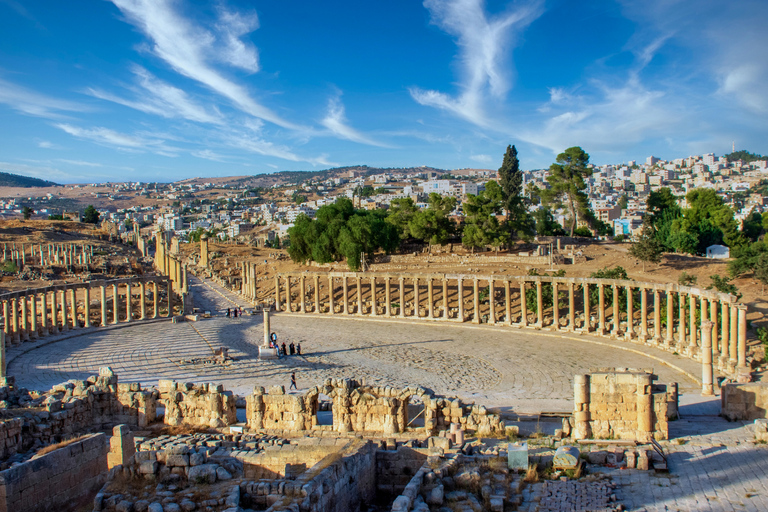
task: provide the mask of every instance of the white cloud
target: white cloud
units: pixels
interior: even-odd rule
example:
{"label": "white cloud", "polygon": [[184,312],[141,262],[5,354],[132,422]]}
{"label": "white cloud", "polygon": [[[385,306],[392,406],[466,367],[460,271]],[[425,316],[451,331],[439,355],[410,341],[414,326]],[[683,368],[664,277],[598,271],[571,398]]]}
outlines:
{"label": "white cloud", "polygon": [[471,155],[469,158],[474,161],[485,164],[493,163],[494,159],[492,156],[486,154],[478,154],[474,155]]}
{"label": "white cloud", "polygon": [[313,165],[318,165],[331,166],[335,164],[327,160],[327,155],[321,155],[317,157],[303,157],[296,154],[289,148],[269,142],[254,136],[237,136],[233,135],[227,138],[227,142],[230,146],[234,147],[265,156],[269,156],[296,162],[307,162]]}
{"label": "white cloud", "polygon": [[[153,41],[152,51],[179,73],[199,82],[233,102],[237,107],[248,114],[286,128],[299,129],[296,125],[285,120],[268,108],[255,101],[244,87],[227,78],[214,68],[209,61],[223,58],[227,63],[253,67],[254,55],[251,48],[243,43],[242,49],[227,43],[222,54],[214,35],[209,31],[196,26],[173,9],[172,0],[111,0],[128,19]],[[244,24],[242,17],[231,15],[219,18],[218,30],[234,34],[242,32]]]}
{"label": "white cloud", "polygon": [[367,145],[382,147],[388,147],[364,135],[350,126],[349,125],[345,116],[345,108],[340,99],[339,95],[329,99],[326,117],[320,122],[332,133],[341,138]]}
{"label": "white cloud", "polygon": [[43,149],[60,149],[60,146],[57,145],[49,141],[45,140],[41,140],[37,142],[38,147],[42,148]]}
{"label": "white cloud", "polygon": [[217,110],[210,111],[197,104],[182,90],[158,79],[141,66],[134,66],[133,71],[142,90],[134,89],[135,96],[142,99],[134,100],[129,100],[99,89],[87,88],[87,93],[98,98],[116,103],[144,112],[168,118],[174,118],[178,117],[197,122],[219,124],[223,123],[223,118]]}
{"label": "white cloud", "polygon": [[24,114],[52,119],[60,119],[66,117],[58,112],[84,112],[88,110],[85,106],[80,105],[76,103],[54,98],[35,92],[23,87],[4,80],[0,78],[0,102]]}
{"label": "white cloud", "polygon": [[162,139],[149,139],[134,135],[130,135],[118,132],[104,127],[82,128],[64,123],[54,124],[54,126],[77,138],[90,141],[98,144],[126,151],[140,152],[145,151],[150,151],[163,156],[171,157],[175,157],[180,150],[166,145]]}
{"label": "white cloud", "polygon": [[103,164],[79,160],[59,159],[57,160],[61,162],[66,163],[73,165],[88,167],[103,167]]}
{"label": "white cloud", "polygon": [[233,12],[221,7],[219,11],[219,21],[216,27],[224,43],[224,48],[219,52],[220,57],[233,66],[255,73],[259,70],[258,53],[255,47],[251,44],[241,40],[242,36],[251,33],[260,27],[256,13],[244,14]]}
{"label": "white cloud", "polygon": [[199,158],[219,162],[226,162],[226,157],[207,149],[203,150],[192,151],[191,155]]}
{"label": "white cloud", "polygon": [[71,173],[64,172],[56,168],[45,166],[45,167],[6,162],[0,162],[0,172],[8,172],[25,176],[29,176],[47,180],[52,180],[54,181],[63,179],[70,181],[74,178],[80,178],[81,176],[72,175]]}
{"label": "white cloud", "polygon": [[515,37],[542,13],[541,2],[535,1],[521,6],[511,7],[504,13],[492,17],[486,16],[484,0],[424,0],[424,6],[430,11],[433,23],[457,39],[462,77],[460,85],[461,93],[455,98],[445,93],[433,90],[425,90],[415,87],[410,89],[411,96],[420,104],[447,110],[477,125],[485,126],[489,124],[484,108],[486,98],[501,100],[510,88],[512,71],[508,64],[507,53],[516,45]]}

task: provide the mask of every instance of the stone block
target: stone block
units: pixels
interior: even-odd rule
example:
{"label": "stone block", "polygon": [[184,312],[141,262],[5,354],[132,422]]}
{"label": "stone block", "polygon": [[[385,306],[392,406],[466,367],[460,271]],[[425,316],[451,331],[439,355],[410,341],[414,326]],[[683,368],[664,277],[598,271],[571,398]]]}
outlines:
{"label": "stone block", "polygon": [[507,448],[508,454],[508,468],[514,470],[528,470],[528,445],[526,441],[522,443],[509,444]]}

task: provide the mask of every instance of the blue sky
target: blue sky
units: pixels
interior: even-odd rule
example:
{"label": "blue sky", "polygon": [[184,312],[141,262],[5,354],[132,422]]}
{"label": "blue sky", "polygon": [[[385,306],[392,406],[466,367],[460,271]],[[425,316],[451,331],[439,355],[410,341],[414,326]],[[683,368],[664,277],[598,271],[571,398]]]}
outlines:
{"label": "blue sky", "polygon": [[473,0],[304,1],[78,0],[0,0],[0,170],[64,182],[115,181],[171,181],[190,177],[256,174],[281,170],[309,170],[341,165],[465,167],[499,168],[506,144],[516,144],[523,168],[546,168],[563,148],[582,146],[597,165],[649,157],[675,158],[707,152],[728,153],[735,139],[737,148],[766,153],[768,96],[768,2],[761,0],[524,1],[504,2]]}

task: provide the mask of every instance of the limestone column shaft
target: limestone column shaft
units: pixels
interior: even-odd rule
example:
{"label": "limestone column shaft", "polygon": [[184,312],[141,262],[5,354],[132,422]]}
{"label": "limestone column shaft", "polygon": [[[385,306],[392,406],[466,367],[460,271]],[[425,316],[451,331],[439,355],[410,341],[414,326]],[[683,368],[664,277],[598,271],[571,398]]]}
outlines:
{"label": "limestone column shaft", "polygon": [[520,284],[521,310],[521,325],[524,327],[528,325],[527,313],[526,292],[526,281],[521,279]]}
{"label": "limestone column shaft", "polygon": [[730,353],[729,364],[734,367],[737,363],[738,345],[738,310],[735,303],[729,303],[730,317],[729,324],[730,322],[730,333],[729,337],[730,349]]}
{"label": "limestone column shaft", "polygon": [[291,278],[290,274],[285,276],[286,286],[286,312],[292,312],[292,292],[291,288],[292,288]]}
{"label": "limestone column shaft", "polygon": [[371,316],[378,316],[377,306],[377,302],[376,277],[372,276],[370,279],[370,283],[371,305]]}
{"label": "limestone column shaft", "polygon": [[313,308],[314,313],[320,313],[320,289],[319,276],[315,275],[313,279],[314,283],[314,310]]}
{"label": "limestone column shaft", "polygon": [[331,315],[335,314],[335,308],[334,297],[335,291],[334,278],[330,275],[328,279],[329,283],[328,285],[329,289],[329,312]]}
{"label": "limestone column shaft", "polygon": [[463,295],[464,297],[463,286],[463,278],[458,278],[457,282],[458,294],[458,315],[457,319],[461,322],[464,322],[464,302]]}
{"label": "limestone column shaft", "polygon": [[343,310],[343,314],[349,314],[349,300],[348,287],[347,276],[342,276],[343,290],[342,300]]}
{"label": "limestone column shaft", "polygon": [[559,296],[558,283],[555,281],[552,282],[553,296],[553,323],[552,327],[554,330],[558,330],[560,326],[559,315],[559,305],[558,294]]}
{"label": "limestone column shaft", "polygon": [[28,303],[26,295],[22,295],[19,300],[20,300],[21,310],[21,339],[24,341],[29,341],[30,339],[29,333],[28,314]]}
{"label": "limestone column shaft", "polygon": [[[132,322],[132,286],[131,282],[127,282],[126,285],[126,322]],[[182,314],[184,313],[182,310]]]}
{"label": "limestone column shaft", "polygon": [[537,325],[538,329],[543,327],[543,305],[542,284],[540,280],[536,280],[537,309]]}
{"label": "limestone column shaft", "polygon": [[479,288],[479,281],[476,277],[473,281],[473,323],[480,323],[480,311]]}
{"label": "limestone column shaft", "polygon": [[79,329],[80,327],[78,319],[77,310],[77,289],[73,287],[70,291],[70,306],[72,326],[73,329]]}
{"label": "limestone column shaft", "polygon": [[[99,288],[100,292],[101,310],[101,327],[107,325],[107,305],[106,290],[106,286],[102,285]],[[155,296],[157,295],[157,291],[155,288]]]}
{"label": "limestone column shaft", "polygon": [[7,377],[6,347],[6,334],[3,330],[0,334],[0,378],[4,378]]}
{"label": "limestone column shaft", "polygon": [[[113,304],[113,323],[116,324],[119,322],[119,301],[118,284],[112,284]],[[171,313],[169,309],[169,316],[172,316],[172,311]]]}
{"label": "limestone column shaft", "polygon": [[392,317],[391,306],[391,280],[389,276],[386,276],[385,279],[385,313],[386,317]]}
{"label": "limestone column shaft", "polygon": [[640,288],[641,298],[641,339],[644,343],[647,340],[648,336],[647,307],[647,290],[644,288]]}
{"label": "limestone column shaft", "polygon": [[3,320],[4,324],[3,331],[10,341],[12,338],[12,332],[10,308],[10,304],[9,300],[3,300]]}
{"label": "limestone column shaft", "polygon": [[145,321],[146,317],[146,281],[139,281],[140,305],[140,319]]}
{"label": "limestone column shaft", "polygon": [[264,308],[263,311],[263,329],[264,333],[263,346],[268,348],[270,344],[270,334],[271,334],[269,313],[268,309]]}
{"label": "limestone column shaft", "polygon": [[686,345],[686,318],[685,309],[686,299],[684,293],[678,293],[678,305],[679,309],[678,314],[678,352],[682,353],[683,350]]}
{"label": "limestone column shaft", "polygon": [[[703,338],[703,326],[704,322],[706,322],[708,317],[707,312],[707,299],[703,297],[700,297],[700,326],[702,334],[702,340]],[[710,340],[711,342],[711,337]]]}
{"label": "limestone column shaft", "polygon": [[689,327],[690,331],[689,338],[689,355],[694,355],[697,347],[697,328],[695,320],[696,303],[696,299],[694,295],[690,293],[689,298]]}
{"label": "limestone column shaft", "polygon": [[413,279],[414,306],[413,309],[413,315],[416,319],[420,317],[419,305],[420,306],[419,282],[419,278],[417,277]]}
{"label": "limestone column shaft", "polygon": [[280,292],[280,282],[279,276],[275,276],[275,303],[276,311],[280,311],[281,307]]}
{"label": "limestone column shaft", "polygon": [[511,308],[511,296],[510,283],[508,279],[504,279],[505,303],[505,323],[508,325],[512,325]]}
{"label": "limestone column shaft", "polygon": [[18,303],[16,298],[11,298],[11,311],[12,319],[13,337],[12,342],[15,343],[20,342],[19,321]]}
{"label": "limestone column shaft", "polygon": [[168,279],[167,282],[167,297],[168,317],[173,317],[174,313],[173,309],[174,303],[173,293],[174,293],[172,280]]}
{"label": "limestone column shaft", "polygon": [[573,332],[575,328],[575,306],[574,285],[574,281],[569,281],[568,286],[569,301],[568,322],[568,330]]}
{"label": "limestone column shaft", "polygon": [[489,278],[489,324],[496,324],[495,311],[494,288],[494,280]]}
{"label": "limestone column shaft", "polygon": [[737,304],[738,312],[738,339],[737,348],[738,352],[737,359],[737,367],[740,369],[746,369],[746,351],[747,321],[746,316],[747,310],[747,306],[742,304]]}
{"label": "limestone column shaft", "polygon": [[404,278],[400,276],[399,281],[399,296],[400,300],[399,309],[399,317],[405,317],[405,299],[404,282]]}
{"label": "limestone column shaft", "polygon": [[[41,315],[41,335],[45,336],[49,334],[47,303],[47,294],[48,292],[44,290],[40,297],[41,301],[40,303]],[[41,255],[42,253],[42,247],[41,249]]]}
{"label": "limestone column shaft", "polygon": [[357,305],[357,309],[356,313],[359,315],[363,314],[362,288],[361,283],[361,279],[358,275],[356,278],[356,283]]}
{"label": "limestone column shaft", "polygon": [[722,346],[721,356],[723,363],[727,363],[730,358],[730,343],[729,336],[730,332],[729,325],[730,316],[729,312],[728,303],[724,301],[721,301],[721,348]]}
{"label": "limestone column shaft", "polygon": [[710,320],[713,324],[712,329],[712,339],[713,357],[718,358],[720,351],[719,346],[718,333],[717,322],[718,312],[717,303],[716,299],[709,299],[710,315]]}
{"label": "limestone column shaft", "polygon": [[57,306],[57,290],[53,288],[51,296],[51,323],[52,331],[55,335],[59,330],[59,325]]}
{"label": "limestone column shaft", "polygon": [[665,342],[665,348],[671,348],[673,341],[674,319],[674,298],[672,292],[669,290],[666,291],[667,309],[667,324]]}
{"label": "limestone column shaft", "polygon": [[434,318],[434,299],[433,280],[431,277],[427,278],[428,296],[428,318]]}
{"label": "limestone column shaft", "polygon": [[598,309],[599,307],[598,316],[599,325],[598,328],[598,334],[604,335],[606,330],[605,307],[604,290],[604,286],[601,282],[598,286]]}
{"label": "limestone column shaft", "polygon": [[619,337],[620,328],[620,322],[619,299],[619,290],[617,285],[613,283],[612,288],[612,333],[614,337]]}
{"label": "limestone column shaft", "polygon": [[654,288],[653,292],[654,302],[654,333],[653,338],[656,343],[660,343],[662,338],[661,337],[661,315],[660,294],[658,289]]}
{"label": "limestone column shaft", "polygon": [[442,317],[447,320],[449,318],[448,313],[448,279],[444,277],[442,280],[442,286],[443,310]]}
{"label": "limestone column shaft", "polygon": [[[38,337],[38,327],[37,316],[38,312],[37,307],[37,298],[36,293],[32,293],[29,297],[30,303],[30,334],[35,337]],[[34,251],[34,246],[32,246],[32,250]],[[34,257],[34,253],[32,256]]]}
{"label": "limestone column shaft", "polygon": [[62,328],[63,331],[68,331],[69,329],[68,309],[67,298],[67,289],[66,287],[62,289],[61,298],[61,304]]}
{"label": "limestone column shaft", "polygon": [[706,320],[701,323],[702,334],[701,351],[702,373],[702,396],[712,396],[714,393],[713,378],[713,370],[712,331],[712,322]]}
{"label": "limestone column shaft", "polygon": [[90,288],[88,283],[83,289],[84,295],[84,327],[88,329],[91,325],[90,320]]}
{"label": "limestone column shaft", "polygon": [[590,307],[589,284],[585,282],[582,286],[583,290],[584,319],[583,332],[590,332],[590,325],[591,321],[590,316]]}
{"label": "limestone column shaft", "polygon": [[153,281],[153,314],[152,318],[159,318],[159,284],[157,281]]}
{"label": "limestone column shaft", "polygon": [[634,322],[633,299],[633,292],[631,286],[626,286],[627,300],[627,319],[625,335],[628,340],[632,340],[635,334],[634,329]]}
{"label": "limestone column shaft", "polygon": [[306,304],[306,291],[305,276],[301,275],[299,280],[300,282],[300,299],[299,310],[302,314],[306,312],[305,302]]}

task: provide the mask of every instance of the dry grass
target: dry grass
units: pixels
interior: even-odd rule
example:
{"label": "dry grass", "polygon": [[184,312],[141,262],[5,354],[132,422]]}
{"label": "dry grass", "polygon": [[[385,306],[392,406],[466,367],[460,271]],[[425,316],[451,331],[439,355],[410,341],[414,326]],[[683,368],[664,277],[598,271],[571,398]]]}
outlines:
{"label": "dry grass", "polygon": [[57,443],[50,445],[44,447],[37,451],[33,458],[37,458],[61,448],[63,448],[69,445],[79,441],[85,437],[85,434],[77,437]]}
{"label": "dry grass", "polygon": [[524,482],[529,483],[535,483],[539,481],[539,477],[538,466],[537,464],[530,464],[523,479]]}

